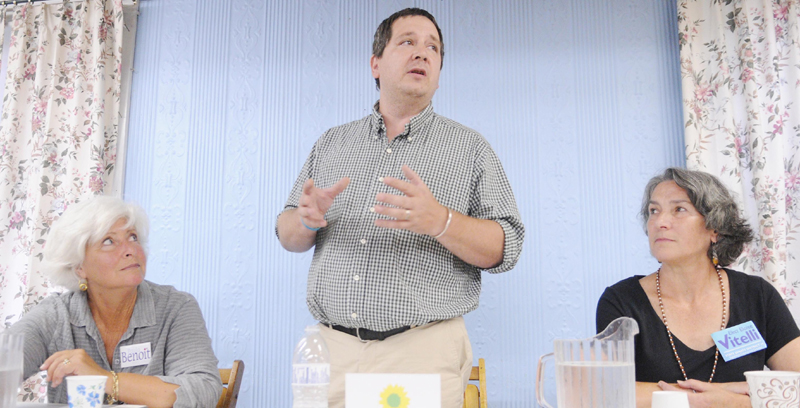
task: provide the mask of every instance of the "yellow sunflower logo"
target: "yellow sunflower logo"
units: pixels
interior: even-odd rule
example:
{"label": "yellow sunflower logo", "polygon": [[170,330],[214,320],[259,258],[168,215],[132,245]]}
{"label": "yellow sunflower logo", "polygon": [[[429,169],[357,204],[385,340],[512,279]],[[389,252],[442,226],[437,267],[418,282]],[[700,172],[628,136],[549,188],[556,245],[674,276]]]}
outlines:
{"label": "yellow sunflower logo", "polygon": [[389,385],[384,389],[380,395],[380,403],[382,408],[407,408],[410,401],[406,394],[405,390],[402,386],[394,385]]}

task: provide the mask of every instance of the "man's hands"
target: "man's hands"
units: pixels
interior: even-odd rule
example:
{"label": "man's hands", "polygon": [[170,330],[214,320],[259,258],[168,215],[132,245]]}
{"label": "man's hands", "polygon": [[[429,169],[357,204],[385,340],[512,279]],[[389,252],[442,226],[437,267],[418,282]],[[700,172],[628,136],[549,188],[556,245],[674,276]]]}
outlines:
{"label": "man's hands", "polygon": [[286,211],[280,215],[277,221],[278,236],[282,246],[292,252],[305,252],[314,245],[316,237],[316,230],[329,225],[324,217],[332,205],[335,198],[349,185],[350,181],[349,177],[344,177],[330,187],[322,189],[315,187],[313,179],[305,180],[297,208]]}
{"label": "man's hands", "polygon": [[321,189],[314,186],[314,181],[310,178],[304,183],[302,195],[299,199],[298,214],[302,223],[309,228],[321,228],[327,226],[327,222],[324,217],[326,213],[333,203],[335,197],[339,194],[349,185],[350,181],[349,177],[344,177],[332,186],[328,188]]}
{"label": "man's hands", "polygon": [[[376,201],[394,206],[399,208],[377,205],[372,208],[374,212],[394,219],[376,219],[375,225],[382,228],[405,229],[419,234],[435,236],[443,230],[448,216],[448,210],[438,202],[417,173],[410,169],[407,165],[403,165],[402,170],[409,182],[391,177],[382,178],[385,184],[398,190],[405,195],[398,195],[383,193],[377,194]],[[301,222],[309,229],[317,229],[327,226],[325,215],[332,205],[335,198],[349,185],[350,181],[349,177],[344,177],[331,187],[322,189],[315,187],[313,179],[308,179],[304,184],[297,212]]]}
{"label": "man's hands", "polygon": [[402,170],[405,176],[410,181],[406,182],[392,177],[384,177],[383,182],[387,185],[396,189],[405,195],[398,195],[383,193],[377,194],[376,201],[391,205],[392,207],[377,205],[372,208],[374,212],[394,219],[391,220],[383,219],[375,219],[375,226],[385,228],[402,229],[425,235],[435,236],[442,232],[448,217],[448,210],[438,202],[417,173],[410,169],[407,165],[403,165]]}
{"label": "man's hands", "polygon": [[[387,185],[398,190],[400,194],[378,193],[375,200],[386,205],[375,205],[371,210],[390,219],[382,218],[374,220],[374,225],[380,228],[401,229],[416,233],[435,237],[443,232],[449,217],[448,209],[439,203],[417,173],[404,165],[402,170],[408,182],[393,177],[384,177],[382,181]],[[314,246],[317,236],[316,229],[327,226],[325,215],[332,205],[335,198],[349,185],[350,178],[344,177],[331,187],[324,189],[316,188],[312,179],[306,180],[297,208],[285,211],[277,220],[278,235],[282,246],[291,252],[305,252]],[[499,265],[503,260],[505,234],[500,224],[492,220],[472,218],[451,209],[452,217],[448,231],[436,240],[454,255],[466,263],[485,269]]]}

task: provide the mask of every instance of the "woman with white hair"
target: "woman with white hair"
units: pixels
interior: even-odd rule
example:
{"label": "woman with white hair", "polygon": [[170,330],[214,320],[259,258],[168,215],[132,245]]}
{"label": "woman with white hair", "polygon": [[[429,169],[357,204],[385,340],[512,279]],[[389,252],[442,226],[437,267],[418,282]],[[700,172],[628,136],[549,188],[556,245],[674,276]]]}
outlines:
{"label": "woman with white hair", "polygon": [[64,377],[74,375],[106,375],[106,403],[122,402],[157,407],[214,407],[222,391],[217,363],[198,303],[192,295],[144,280],[146,268],[147,217],[141,208],[117,198],[99,196],[71,206],[53,225],[44,249],[43,270],[54,284],[68,288],[67,292],[50,296],[33,308],[8,330],[12,333],[25,335],[24,374],[26,378],[42,369],[48,373],[48,396],[50,402],[67,403],[67,395]]}

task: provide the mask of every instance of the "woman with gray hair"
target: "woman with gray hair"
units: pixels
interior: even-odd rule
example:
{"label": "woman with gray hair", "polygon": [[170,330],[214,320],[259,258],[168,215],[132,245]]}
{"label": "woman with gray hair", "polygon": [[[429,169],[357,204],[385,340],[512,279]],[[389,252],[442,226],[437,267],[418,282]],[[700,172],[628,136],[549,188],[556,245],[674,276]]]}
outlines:
{"label": "woman with gray hair", "polygon": [[124,402],[152,407],[214,407],[222,391],[217,363],[198,303],[190,294],[144,280],[146,268],[147,217],[140,207],[112,197],[99,196],[71,206],[52,227],[44,251],[43,269],[53,283],[68,288],[67,292],[50,296],[33,308],[8,330],[14,334],[24,334],[24,374],[26,378],[40,370],[47,370],[49,402],[67,403],[67,395],[64,377],[74,375],[106,375],[106,403]]}
{"label": "woman with gray hair", "polygon": [[[706,173],[670,167],[661,175],[652,178],[646,187],[641,211],[652,254],[661,264],[658,270],[648,276],[634,276],[607,288],[598,302],[596,321],[598,333],[617,317],[628,316],[637,321],[641,333],[635,337],[636,385],[637,407],[650,407],[652,392],[660,390],[683,390],[689,392],[690,407],[751,407],[744,376],[745,371],[765,369],[800,371],[800,331],[777,290],[762,278],[723,268],[736,260],[753,236],[751,229],[742,218],[730,193],[718,179]],[[711,335],[717,331],[751,322],[767,346],[737,358],[723,359]]]}

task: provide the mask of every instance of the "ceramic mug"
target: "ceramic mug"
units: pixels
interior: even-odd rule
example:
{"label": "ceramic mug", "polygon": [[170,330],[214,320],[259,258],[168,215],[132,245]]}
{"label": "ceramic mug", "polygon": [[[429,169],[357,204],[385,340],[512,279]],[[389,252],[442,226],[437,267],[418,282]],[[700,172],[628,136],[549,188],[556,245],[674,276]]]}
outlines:
{"label": "ceramic mug", "polygon": [[748,384],[752,408],[795,408],[800,407],[800,372],[780,371],[749,371],[744,373]]}

